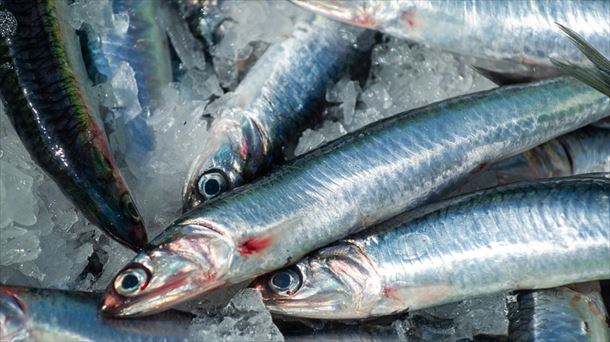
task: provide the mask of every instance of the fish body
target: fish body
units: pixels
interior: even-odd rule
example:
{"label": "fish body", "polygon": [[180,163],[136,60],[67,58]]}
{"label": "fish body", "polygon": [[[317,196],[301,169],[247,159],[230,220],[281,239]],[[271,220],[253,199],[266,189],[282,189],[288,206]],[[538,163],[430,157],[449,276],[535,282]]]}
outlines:
{"label": "fish body", "polygon": [[65,2],[45,1],[17,1],[1,0],[0,9],[14,17],[17,23],[17,28],[14,34],[3,36],[0,45],[0,92],[6,112],[22,141],[32,157],[82,212],[92,222],[118,241],[132,248],[140,248],[147,243],[146,232],[126,184],[114,163],[105,133],[97,120],[98,116],[88,100],[85,86],[81,83],[77,71],[82,65],[73,32],[63,17],[67,10]]}
{"label": "fish body", "polygon": [[577,282],[610,278],[610,174],[598,177],[579,177],[519,183],[448,200],[443,208],[410,222],[383,227],[382,232],[344,240],[304,258],[293,267],[277,272],[255,284],[262,292],[264,302],[272,312],[292,316],[327,319],[357,319],[395,314],[505,291],[556,287]]}
{"label": "fish body", "polygon": [[177,311],[173,311],[142,319],[128,320],[107,319],[100,316],[98,310],[98,296],[86,293],[16,287],[0,285],[0,340],[4,342],[23,341],[133,341],[163,342],[178,341],[186,341],[188,336],[188,329],[192,319],[191,315]]}
{"label": "fish body", "polygon": [[609,330],[606,321],[608,317],[600,291],[599,282],[594,282],[555,288],[532,291],[522,291],[517,294],[517,301],[509,314],[510,319],[509,330],[509,340],[517,342],[534,341],[606,341],[610,340]]}
{"label": "fish body", "polygon": [[548,0],[519,1],[515,0],[498,2],[482,0],[465,1],[459,0],[426,1],[418,0],[395,0],[389,1],[367,0],[290,0],[295,4],[318,13],[352,24],[380,31],[426,45],[457,53],[490,59],[505,59],[527,64],[552,66],[548,58],[553,56],[577,62],[585,61],[584,56],[579,53],[563,35],[556,23],[564,25],[579,33],[605,56],[610,56],[610,42],[607,38],[610,34],[610,2],[602,0],[558,1]]}
{"label": "fish body", "polygon": [[259,176],[273,164],[283,160],[286,144],[298,138],[302,131],[321,120],[320,112],[313,108],[316,103],[324,100],[326,87],[348,63],[355,51],[352,40],[358,31],[323,18],[310,18],[297,23],[293,35],[281,43],[270,47],[251,69],[232,95],[208,131],[209,136],[205,148],[194,163],[183,192],[184,211],[188,210],[217,195],[251,181]]}
{"label": "fish body", "polygon": [[[610,111],[610,98],[573,79],[562,78],[531,84],[505,87],[459,97],[403,113],[365,127],[292,161],[263,179],[194,209],[176,220],[124,269],[110,286],[102,308],[107,314],[122,316],[139,315],[161,310],[213,289],[246,280],[292,263],[311,251],[421,205],[463,181],[468,175],[490,163],[524,151],[560,135],[605,117]],[[136,273],[146,269],[146,275],[136,287],[124,288],[121,280]]]}

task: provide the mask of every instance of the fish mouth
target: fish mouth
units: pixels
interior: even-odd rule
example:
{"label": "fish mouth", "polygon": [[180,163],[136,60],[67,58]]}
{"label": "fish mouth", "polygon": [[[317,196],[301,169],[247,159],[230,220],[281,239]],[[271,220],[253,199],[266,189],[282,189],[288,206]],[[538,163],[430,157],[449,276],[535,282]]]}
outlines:
{"label": "fish mouth", "polygon": [[111,284],[99,307],[103,315],[107,317],[133,317],[146,316],[167,310],[194,297],[198,296],[202,291],[207,292],[208,288],[221,286],[209,283],[210,286],[199,286],[195,292],[193,286],[188,286],[193,283],[189,281],[189,276],[185,275],[171,280],[166,283],[161,287],[144,292],[141,296],[127,297],[118,294]]}
{"label": "fish mouth", "polygon": [[100,305],[100,310],[105,317],[128,317],[145,316],[166,310],[227,284],[224,277],[229,269],[230,261],[235,249],[231,241],[224,235],[212,229],[192,221],[185,225],[174,226],[174,231],[156,244],[163,246],[148,250],[137,255],[134,260],[119,272],[109,286]]}

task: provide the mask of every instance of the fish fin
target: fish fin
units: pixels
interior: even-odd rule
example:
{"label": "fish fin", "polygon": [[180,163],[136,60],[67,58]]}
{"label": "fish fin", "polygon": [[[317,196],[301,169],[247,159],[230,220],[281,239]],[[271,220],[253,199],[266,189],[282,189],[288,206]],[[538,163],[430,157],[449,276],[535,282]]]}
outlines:
{"label": "fish fin", "polygon": [[518,84],[529,83],[538,80],[546,78],[547,77],[537,77],[536,75],[526,72],[516,71],[518,72],[512,72],[493,70],[473,65],[471,66],[474,70],[481,75],[497,85],[502,86]]}
{"label": "fish fin", "polygon": [[568,62],[550,58],[551,62],[557,67],[567,74],[572,76],[586,84],[607,95],[610,96],[610,61],[586,41],[584,38],[574,31],[558,23],[556,23],[561,30],[565,33],[579,50],[593,63],[593,67],[585,67]]}

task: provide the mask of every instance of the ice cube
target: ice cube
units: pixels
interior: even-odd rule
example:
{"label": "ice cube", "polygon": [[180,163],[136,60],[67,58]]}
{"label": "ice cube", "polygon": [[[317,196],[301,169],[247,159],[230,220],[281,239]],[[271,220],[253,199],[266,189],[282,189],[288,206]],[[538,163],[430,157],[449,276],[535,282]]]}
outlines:
{"label": "ice cube", "polygon": [[217,314],[202,315],[194,319],[190,329],[190,339],[197,341],[272,341],[284,341],[283,337],[279,330],[272,321],[271,315],[264,305],[260,293],[254,289],[245,289],[236,294],[228,305]]}
{"label": "ice cube", "polygon": [[469,299],[460,302],[412,312],[408,319],[403,322],[410,334],[415,333],[423,338],[422,334],[433,335],[435,340],[443,339],[456,340],[466,339],[471,340],[476,336],[486,336],[491,337],[506,336],[508,332],[507,304],[506,299],[507,293],[500,293],[492,295]]}
{"label": "ice cube", "polygon": [[36,215],[38,212],[38,206],[32,192],[32,187],[35,180],[31,177],[3,159],[0,159],[0,206],[2,209],[2,215],[0,215],[0,228],[5,227],[14,222],[23,226],[29,226],[36,223]]}
{"label": "ice cube", "polygon": [[114,71],[111,80],[111,84],[116,100],[116,105],[121,108],[121,113],[127,117],[122,119],[126,122],[134,118],[142,112],[142,110],[138,98],[138,89],[134,71],[127,62],[121,62],[120,66]]}
{"label": "ice cube", "polygon": [[39,255],[41,251],[40,242],[36,235],[28,233],[27,229],[11,225],[0,229],[0,247],[0,265],[5,266],[35,260]]}

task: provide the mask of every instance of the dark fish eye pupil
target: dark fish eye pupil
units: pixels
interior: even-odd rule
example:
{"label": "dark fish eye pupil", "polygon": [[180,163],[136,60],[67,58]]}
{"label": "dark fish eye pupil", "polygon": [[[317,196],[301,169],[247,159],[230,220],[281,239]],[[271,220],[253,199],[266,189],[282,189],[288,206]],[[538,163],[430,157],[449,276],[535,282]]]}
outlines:
{"label": "dark fish eye pupil", "polygon": [[128,274],[130,275],[126,275],[123,279],[121,285],[124,289],[132,289],[138,286],[139,281],[137,276],[136,276],[132,274]]}
{"label": "dark fish eye pupil", "polygon": [[292,279],[291,275],[285,272],[281,272],[274,276],[272,280],[273,285],[280,289],[288,289],[292,281]]}
{"label": "dark fish eye pupil", "polygon": [[206,194],[211,195],[215,195],[220,192],[220,184],[218,180],[211,178],[206,181],[204,187]]}

